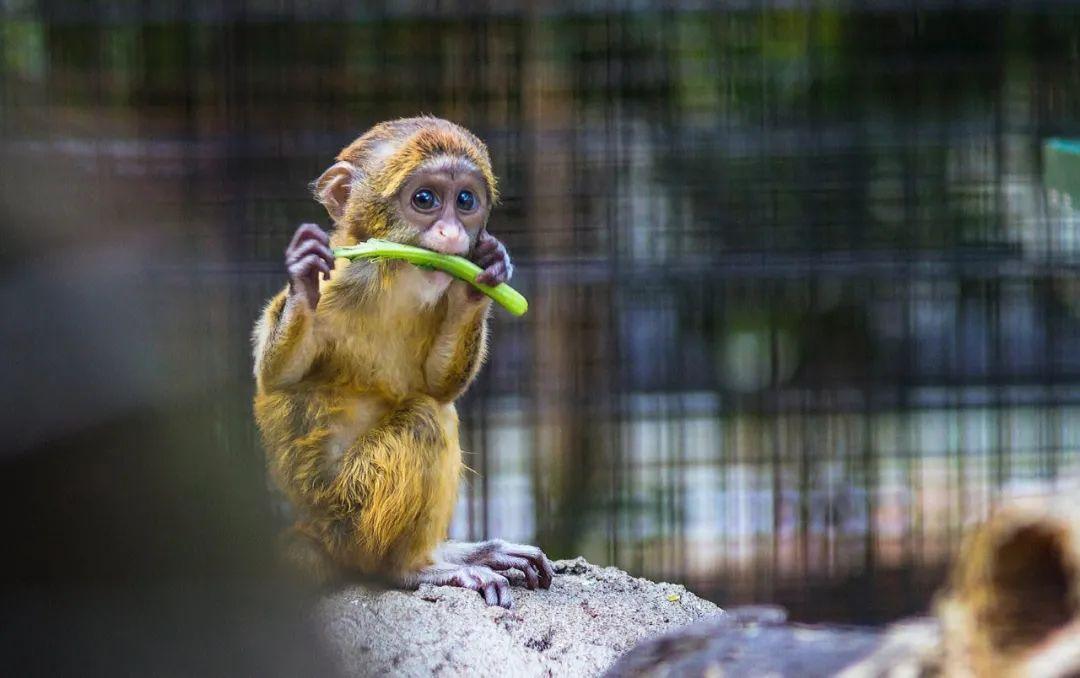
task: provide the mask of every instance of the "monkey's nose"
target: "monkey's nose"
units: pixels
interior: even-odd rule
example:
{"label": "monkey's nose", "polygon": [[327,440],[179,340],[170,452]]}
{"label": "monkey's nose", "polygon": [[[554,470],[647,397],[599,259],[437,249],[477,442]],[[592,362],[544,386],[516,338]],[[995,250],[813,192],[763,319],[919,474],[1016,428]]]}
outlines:
{"label": "monkey's nose", "polygon": [[426,245],[431,249],[446,254],[465,255],[468,251],[468,237],[463,227],[459,224],[439,222],[434,227],[431,242]]}

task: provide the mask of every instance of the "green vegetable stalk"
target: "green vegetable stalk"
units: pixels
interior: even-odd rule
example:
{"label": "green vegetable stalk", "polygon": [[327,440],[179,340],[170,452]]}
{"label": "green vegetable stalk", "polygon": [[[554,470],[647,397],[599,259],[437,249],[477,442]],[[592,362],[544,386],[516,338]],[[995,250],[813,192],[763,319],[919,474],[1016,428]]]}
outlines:
{"label": "green vegetable stalk", "polygon": [[420,248],[377,239],[369,239],[368,241],[352,246],[334,248],[333,255],[339,258],[376,260],[383,259],[398,259],[407,261],[421,267],[434,268],[445,272],[472,285],[491,298],[516,316],[523,316],[528,308],[528,303],[524,296],[504,282],[494,287],[477,282],[475,277],[483,271],[480,267],[463,257],[443,254]]}

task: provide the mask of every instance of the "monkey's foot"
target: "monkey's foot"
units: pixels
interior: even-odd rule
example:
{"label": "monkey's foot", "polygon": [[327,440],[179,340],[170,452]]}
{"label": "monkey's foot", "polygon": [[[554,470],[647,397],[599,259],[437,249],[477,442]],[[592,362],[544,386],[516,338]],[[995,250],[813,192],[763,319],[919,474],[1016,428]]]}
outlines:
{"label": "monkey's foot", "polygon": [[510,543],[497,539],[471,545],[475,548],[463,554],[461,561],[465,564],[484,566],[496,571],[518,570],[524,574],[526,587],[531,590],[539,588],[548,589],[551,585],[554,573],[551,563],[542,550],[534,546]]}
{"label": "monkey's foot", "polygon": [[416,576],[417,583],[426,583],[438,586],[454,586],[474,590],[481,594],[488,605],[497,605],[509,609],[513,604],[508,579],[487,567],[470,565],[436,564],[419,572]]}

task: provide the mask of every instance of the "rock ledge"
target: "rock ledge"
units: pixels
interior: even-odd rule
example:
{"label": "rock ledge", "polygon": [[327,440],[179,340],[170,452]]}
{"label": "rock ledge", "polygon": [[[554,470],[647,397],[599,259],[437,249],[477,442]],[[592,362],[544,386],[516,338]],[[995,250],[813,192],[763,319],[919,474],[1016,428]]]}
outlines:
{"label": "rock ledge", "polygon": [[620,656],[641,641],[706,617],[725,614],[721,609],[687,591],[683,586],[638,579],[614,567],[600,568],[580,558],[553,562],[557,575],[550,590],[534,592],[515,586],[513,610],[486,606],[476,592],[449,587],[422,586],[418,591],[373,591],[357,585],[342,589],[321,600],[316,613],[325,635],[346,676],[389,675],[403,676],[456,675],[497,676],[599,675],[609,668]]}

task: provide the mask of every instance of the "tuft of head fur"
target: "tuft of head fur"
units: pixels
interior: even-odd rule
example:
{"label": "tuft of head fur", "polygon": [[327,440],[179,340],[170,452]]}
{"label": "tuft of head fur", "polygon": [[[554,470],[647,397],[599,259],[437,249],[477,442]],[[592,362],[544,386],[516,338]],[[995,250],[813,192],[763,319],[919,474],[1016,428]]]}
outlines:
{"label": "tuft of head fur", "polygon": [[409,234],[397,229],[394,197],[409,178],[425,162],[441,156],[464,159],[477,168],[485,180],[490,204],[496,204],[499,196],[497,182],[486,145],[467,129],[449,121],[431,116],[419,116],[388,121],[377,124],[342,150],[336,159],[351,164],[355,169],[349,200],[338,226],[345,229],[350,240],[358,241],[371,237],[380,237],[408,243]]}

